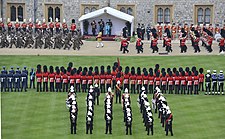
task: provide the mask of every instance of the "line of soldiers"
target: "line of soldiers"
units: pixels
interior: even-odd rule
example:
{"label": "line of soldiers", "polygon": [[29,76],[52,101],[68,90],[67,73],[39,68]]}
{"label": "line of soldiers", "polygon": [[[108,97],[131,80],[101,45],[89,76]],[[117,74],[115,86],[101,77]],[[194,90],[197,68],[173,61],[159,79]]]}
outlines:
{"label": "line of soldiers", "polygon": [[[37,20],[35,26],[34,33],[33,30],[33,24],[30,18],[29,23],[26,23],[26,19],[24,19],[24,21],[22,25],[18,22],[15,23],[15,27],[13,27],[11,22],[8,23],[8,30],[7,32],[5,28],[3,23],[3,27],[0,27],[0,43],[1,48],[33,48],[38,49],[36,48],[53,49],[69,49],[73,48],[75,50],[79,50],[81,46],[83,43],[81,39],[82,38],[79,30],[76,30],[76,26],[74,22],[71,25],[71,29],[69,30],[65,21],[66,20],[63,21],[62,26],[64,28],[60,28],[60,24],[57,20],[55,24],[51,21],[50,20],[49,27],[47,25],[44,18],[41,26],[41,22]],[[56,29],[56,31],[54,34],[54,29]]]}
{"label": "line of soldiers", "polygon": [[143,85],[139,94],[138,100],[140,111],[140,113],[142,113],[143,122],[145,127],[146,127],[145,130],[147,131],[147,135],[149,135],[150,131],[152,136],[153,134],[153,127],[154,121],[152,112],[149,101],[147,97],[147,95],[145,91],[145,87]]}
{"label": "line of soldiers", "polygon": [[127,136],[129,131],[131,136],[132,134],[132,120],[133,122],[132,114],[131,101],[130,96],[128,92],[128,90],[129,89],[125,88],[124,95],[123,93],[121,100],[122,98],[122,105],[124,116],[124,121],[126,128],[126,134]]}
{"label": "line of soldiers", "polygon": [[220,72],[218,75],[217,72],[218,71],[214,70],[213,71],[212,75],[210,70],[207,70],[207,74],[205,76],[205,84],[206,86],[205,95],[212,95],[210,94],[215,95],[213,94],[217,95],[221,95],[220,94],[224,95],[224,82],[225,78],[224,77],[223,70],[220,70]]}
{"label": "line of soldiers", "polygon": [[105,110],[104,117],[106,124],[105,134],[112,134],[112,128],[113,112],[113,96],[114,96],[112,92],[111,87],[110,88],[109,86],[108,91],[105,96],[104,103],[104,108]]}
{"label": "line of soldiers", "polygon": [[68,94],[68,98],[67,96],[66,103],[67,109],[69,109],[70,117],[69,115],[70,119],[71,127],[70,126],[71,132],[71,134],[76,134],[77,127],[76,129],[77,123],[78,111],[78,107],[77,103],[76,96],[74,89],[73,85],[72,87],[71,85],[70,90]]}
{"label": "line of soldiers", "polygon": [[24,90],[26,93],[28,86],[28,71],[24,65],[24,67],[22,71],[21,72],[20,67],[17,67],[17,68],[15,71],[13,67],[8,71],[7,71],[5,66],[3,66],[0,75],[0,84],[1,92],[11,92],[15,91],[22,92]]}
{"label": "line of soldiers", "polygon": [[173,135],[172,125],[173,121],[173,115],[167,102],[166,99],[161,92],[160,88],[158,87],[155,88],[155,94],[154,92],[152,104],[156,114],[158,109],[158,118],[160,118],[160,122],[163,128],[164,126],[165,128],[166,136],[168,136],[168,131],[170,131],[172,137]]}

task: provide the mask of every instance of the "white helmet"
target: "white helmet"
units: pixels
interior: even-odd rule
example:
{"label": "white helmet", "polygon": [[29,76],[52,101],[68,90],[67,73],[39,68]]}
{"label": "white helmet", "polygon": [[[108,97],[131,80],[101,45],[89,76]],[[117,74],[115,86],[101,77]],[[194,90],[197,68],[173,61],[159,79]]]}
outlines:
{"label": "white helmet", "polygon": [[26,22],[26,20],[25,18],[23,22]]}
{"label": "white helmet", "polygon": [[76,108],[75,105],[72,105],[72,109],[75,109]]}
{"label": "white helmet", "polygon": [[43,23],[46,22],[45,17],[43,20]]}
{"label": "white helmet", "polygon": [[210,70],[207,70],[207,73],[210,73]]}
{"label": "white helmet", "polygon": [[216,70],[213,70],[214,73],[216,73]]}
{"label": "white helmet", "polygon": [[32,20],[33,19],[29,18],[29,22],[32,22]]}
{"label": "white helmet", "polygon": [[96,82],[95,87],[98,87],[98,84]]}
{"label": "white helmet", "polygon": [[124,98],[125,96],[125,98],[129,98],[129,94],[125,94]]}
{"label": "white helmet", "polygon": [[40,22],[39,20],[38,25],[41,25],[41,21]]}
{"label": "white helmet", "polygon": [[130,117],[131,115],[130,111],[129,113],[128,111],[127,116]]}
{"label": "white helmet", "polygon": [[59,21],[57,17],[55,21],[58,22]]}
{"label": "white helmet", "polygon": [[130,101],[126,98],[125,101],[126,102]]}
{"label": "white helmet", "polygon": [[2,22],[2,18],[0,18],[0,22]]}
{"label": "white helmet", "polygon": [[145,87],[143,85],[141,89],[143,92],[145,89]]}
{"label": "white helmet", "polygon": [[36,19],[36,23],[38,23],[38,21],[40,20]]}
{"label": "white helmet", "polygon": [[150,103],[147,101],[145,101],[145,106],[150,106]]}
{"label": "white helmet", "polygon": [[91,94],[93,91],[93,89],[91,87],[89,91]]}
{"label": "white helmet", "polygon": [[126,108],[126,110],[129,114],[131,111],[131,109],[130,108]]}
{"label": "white helmet", "polygon": [[91,118],[89,117],[86,119],[89,121],[91,121]]}
{"label": "white helmet", "polygon": [[125,89],[125,93],[128,93],[128,89],[126,87]]}
{"label": "white helmet", "polygon": [[72,101],[76,101],[74,100],[76,99],[74,95],[70,96],[72,97]]}
{"label": "white helmet", "polygon": [[110,86],[108,89],[108,92],[112,92],[112,90]]}
{"label": "white helmet", "polygon": [[145,94],[143,94],[143,98],[147,98],[147,95]]}
{"label": "white helmet", "polygon": [[93,86],[91,84],[90,89],[93,89]]}
{"label": "white helmet", "polygon": [[8,17],[7,22],[10,22],[10,18],[9,19]]}
{"label": "white helmet", "polygon": [[220,73],[223,73],[223,70],[220,70]]}
{"label": "white helmet", "polygon": [[18,18],[17,17],[16,22],[19,22]]}
{"label": "white helmet", "polygon": [[168,106],[167,105],[166,110],[170,110],[170,107]]}
{"label": "white helmet", "polygon": [[107,105],[111,104],[111,103],[110,99],[107,99],[106,103]]}
{"label": "white helmet", "polygon": [[75,110],[74,109],[70,112],[75,113]]}
{"label": "white helmet", "polygon": [[111,107],[110,104],[107,104],[106,107],[108,109]]}
{"label": "white helmet", "polygon": [[63,23],[67,22],[65,21],[67,20],[63,19]]}
{"label": "white helmet", "polygon": [[150,112],[146,113],[149,115],[147,116],[152,116],[152,113]]}
{"label": "white helmet", "polygon": [[50,16],[49,20],[50,18],[50,22],[52,22],[52,18]]}

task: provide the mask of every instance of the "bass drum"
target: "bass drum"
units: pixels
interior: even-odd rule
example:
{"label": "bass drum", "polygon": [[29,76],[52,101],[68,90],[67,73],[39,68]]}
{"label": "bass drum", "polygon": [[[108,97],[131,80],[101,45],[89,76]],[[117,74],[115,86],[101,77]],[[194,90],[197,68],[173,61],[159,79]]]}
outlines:
{"label": "bass drum", "polygon": [[218,33],[214,35],[216,36],[214,37],[217,42],[220,42],[221,36],[221,35],[222,34]]}

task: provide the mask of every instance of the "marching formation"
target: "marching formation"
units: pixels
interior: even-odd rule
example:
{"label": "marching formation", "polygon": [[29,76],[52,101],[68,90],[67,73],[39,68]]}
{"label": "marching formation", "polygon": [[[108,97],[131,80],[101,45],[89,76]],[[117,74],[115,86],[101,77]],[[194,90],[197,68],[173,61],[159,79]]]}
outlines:
{"label": "marching formation", "polygon": [[[99,93],[95,95],[97,96],[101,93],[105,93],[110,86],[115,91],[116,99],[116,104],[117,102],[121,103],[121,93],[126,87],[130,93],[139,93],[142,87],[144,85],[146,93],[154,94],[154,88],[157,87],[161,88],[163,94],[169,93],[170,94],[199,94],[199,91],[204,91],[208,94],[220,94],[224,95],[224,75],[222,69],[218,75],[214,69],[212,75],[209,69],[206,74],[204,74],[203,68],[198,69],[194,66],[191,68],[187,67],[183,68],[182,67],[176,68],[161,68],[157,63],[154,68],[145,68],[141,69],[140,67],[135,68],[126,66],[124,73],[121,66],[116,61],[111,69],[110,64],[106,68],[106,72],[104,66],[100,66],[100,73],[98,66],[92,67],[73,67],[73,63],[71,61],[67,68],[63,67],[56,66],[54,70],[54,66],[49,66],[49,70],[45,64],[42,69],[41,65],[37,65],[37,70],[31,69],[30,76],[30,89],[31,87],[35,88],[35,83],[37,88],[37,92],[68,92],[68,87],[74,86],[76,92],[87,92],[89,87],[94,85],[99,86]],[[1,87],[1,92],[14,91],[22,91],[27,89],[28,85],[28,72],[25,66],[22,72],[17,68],[16,73],[12,66],[8,73],[4,65],[0,75]]]}
{"label": "marching formation", "polygon": [[28,23],[25,18],[22,24],[17,20],[14,25],[8,18],[7,27],[7,31],[1,18],[0,21],[0,42],[1,46],[0,48],[28,48],[39,49],[37,48],[44,49],[69,49],[73,48],[75,50],[79,50],[81,46],[83,43],[81,39],[81,35],[79,30],[76,29],[76,25],[74,20],[72,23],[70,29],[69,29],[65,20],[64,18],[62,25],[57,18],[55,23],[52,23],[52,18],[48,24],[43,18],[43,23],[37,19],[35,24],[34,24],[30,18]]}

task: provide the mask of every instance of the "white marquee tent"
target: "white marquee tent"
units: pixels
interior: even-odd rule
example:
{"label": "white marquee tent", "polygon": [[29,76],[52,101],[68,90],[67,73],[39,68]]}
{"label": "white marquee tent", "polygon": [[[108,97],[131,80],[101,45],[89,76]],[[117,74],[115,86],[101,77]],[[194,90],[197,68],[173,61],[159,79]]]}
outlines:
{"label": "white marquee tent", "polygon": [[[106,7],[101,9],[100,9],[87,14],[81,16],[79,19],[81,30],[82,35],[84,32],[83,26],[83,21],[87,20],[89,23],[90,24],[93,20],[95,20],[97,24],[97,32],[99,31],[98,24],[98,20],[99,22],[102,18],[105,23],[109,20],[107,19],[111,19],[112,25],[113,23],[112,30],[111,34],[114,35],[121,35],[122,29],[124,26],[125,28],[125,24],[127,21],[131,23],[131,34],[133,31],[134,21],[134,17],[132,16],[117,10],[110,7]],[[91,30],[91,26],[89,24],[88,32],[88,34],[92,34]]]}

